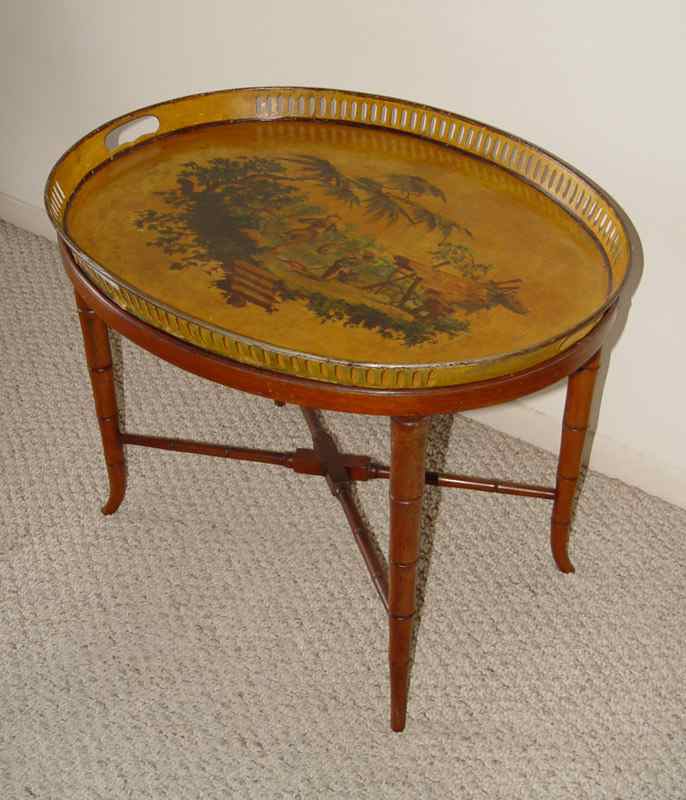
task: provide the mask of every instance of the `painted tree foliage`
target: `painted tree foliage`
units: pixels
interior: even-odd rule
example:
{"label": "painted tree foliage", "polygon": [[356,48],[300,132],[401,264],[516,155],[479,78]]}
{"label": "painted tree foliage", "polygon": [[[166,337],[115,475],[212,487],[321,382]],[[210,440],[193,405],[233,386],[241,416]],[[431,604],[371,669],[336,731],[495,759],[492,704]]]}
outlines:
{"label": "painted tree foliage", "polygon": [[[282,302],[300,301],[323,322],[337,320],[346,325],[364,327],[385,337],[400,338],[409,346],[433,340],[440,333],[455,335],[469,330],[468,313],[500,305],[518,314],[526,311],[517,298],[518,281],[496,282],[487,278],[491,265],[477,262],[469,244],[473,234],[455,220],[435,210],[447,200],[442,189],[415,175],[389,174],[384,179],[346,175],[327,159],[297,154],[293,156],[216,158],[202,164],[192,160],[182,165],[174,187],[158,193],[166,210],[145,210],[136,221],[137,228],[154,234],[149,243],[172,257],[171,269],[201,268],[209,272],[228,303],[237,307],[253,304],[273,313]],[[434,242],[423,263],[388,248],[350,222],[356,216],[349,209],[378,226],[413,226]]]}

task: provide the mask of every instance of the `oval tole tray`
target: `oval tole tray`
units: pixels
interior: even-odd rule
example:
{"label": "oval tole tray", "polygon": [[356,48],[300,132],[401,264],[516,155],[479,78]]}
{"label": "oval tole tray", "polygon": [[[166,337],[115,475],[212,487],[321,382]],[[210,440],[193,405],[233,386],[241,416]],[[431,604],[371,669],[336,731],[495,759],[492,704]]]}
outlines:
{"label": "oval tole tray", "polygon": [[[635,231],[622,211],[602,190],[571,167],[525,141],[484,124],[419,104],[345,91],[293,88],[250,88],[198,95],[161,103],[118,118],[84,137],[59,160],[46,183],[46,204],[50,218],[89,280],[121,307],[150,324],[202,348],[241,362],[320,381],[374,388],[412,388],[453,385],[515,372],[546,360],[580,340],[616,299],[639,251]],[[116,144],[134,121],[149,123],[148,132],[133,141]]]}

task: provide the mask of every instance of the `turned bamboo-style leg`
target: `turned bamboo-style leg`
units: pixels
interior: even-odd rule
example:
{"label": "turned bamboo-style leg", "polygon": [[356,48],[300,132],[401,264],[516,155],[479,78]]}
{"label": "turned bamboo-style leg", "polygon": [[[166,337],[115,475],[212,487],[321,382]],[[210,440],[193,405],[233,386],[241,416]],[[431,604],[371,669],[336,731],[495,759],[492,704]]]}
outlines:
{"label": "turned bamboo-style leg", "polygon": [[110,492],[108,500],[102,508],[102,514],[112,514],[117,510],[124,498],[126,477],[124,451],[119,428],[118,411],[114,383],[111,352],[107,326],[85,303],[77,293],[76,302],[83,335],[84,347],[101,435],[104,454],[108,475]]}
{"label": "turned bamboo-style leg", "polygon": [[389,654],[391,701],[391,727],[393,731],[402,731],[405,726],[409,681],[410,653],[415,614],[416,574],[420,548],[420,530],[421,510],[425,479],[425,455],[429,418],[405,418],[393,417],[391,421],[390,527],[389,560]]}
{"label": "turned bamboo-style leg", "polygon": [[564,573],[574,572],[574,568],[568,556],[567,550],[573,503],[581,467],[582,456],[588,425],[594,387],[600,359],[600,350],[593,358],[569,377],[563,423],[556,484],[556,495],[551,518],[551,545],[553,556],[558,567]]}

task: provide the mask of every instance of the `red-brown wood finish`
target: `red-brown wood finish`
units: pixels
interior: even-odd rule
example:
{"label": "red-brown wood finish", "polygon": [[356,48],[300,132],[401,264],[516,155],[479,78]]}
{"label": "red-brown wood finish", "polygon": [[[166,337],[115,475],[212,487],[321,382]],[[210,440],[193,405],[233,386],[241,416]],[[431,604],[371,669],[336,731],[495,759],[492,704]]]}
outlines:
{"label": "red-brown wood finish", "polygon": [[[121,439],[124,445],[142,446],[170,451],[263,463],[286,467],[298,473],[323,476],[327,475],[327,467],[315,450],[302,448],[289,452],[274,451],[201,442],[195,441],[122,432]],[[513,482],[505,480],[426,471],[424,480],[427,485],[554,500],[556,496],[555,487]],[[349,481],[364,481],[390,478],[390,468],[385,465],[373,463],[369,456],[337,453],[346,469]]]}
{"label": "red-brown wood finish", "polygon": [[109,481],[110,493],[107,501],[102,508],[102,513],[107,515],[116,512],[124,498],[126,483],[125,457],[119,427],[118,408],[114,383],[112,359],[107,327],[92,309],[88,307],[77,292],[76,301],[83,337],[84,347],[98,420]]}
{"label": "red-brown wood finish", "polygon": [[563,421],[556,485],[556,495],[551,518],[551,549],[558,568],[564,573],[575,572],[567,551],[573,504],[581,467],[583,450],[586,437],[596,378],[599,367],[600,350],[580,369],[576,371],[569,377]]}
{"label": "red-brown wood finish", "polygon": [[[365,563],[370,577],[384,608],[388,610],[388,581],[386,569],[374,544],[371,533],[367,527],[356,505],[350,488],[351,472],[365,468],[369,461],[368,457],[348,456],[340,452],[331,434],[323,427],[316,410],[304,407],[300,407],[312,436],[314,448],[312,452],[314,460],[310,461],[311,466],[324,476],[332,494],[340,502],[356,543]],[[307,458],[299,463],[307,465]],[[296,451],[296,455],[304,451]]]}
{"label": "red-brown wood finish", "polygon": [[[553,558],[562,572],[574,571],[566,552],[571,510],[578,478],[600,349],[614,320],[615,309],[611,307],[584,338],[552,359],[515,374],[469,384],[421,390],[377,390],[329,384],[254,368],[204,351],[144,323],[109,300],[80,271],[64,242],[60,242],[63,263],[75,290],[110,485],[110,496],[102,511],[108,515],[116,511],[124,497],[126,476],[123,445],[127,444],[273,464],[325,478],[342,507],[376,589],[388,613],[392,730],[403,731],[406,721],[412,635],[416,610],[416,576],[419,553],[422,494],[425,484],[542,498],[554,500],[551,528]],[[290,403],[300,405],[313,437],[313,449],[300,449],[289,453],[196,442],[125,432],[119,430],[108,326],[140,346],[180,368],[235,389],[270,398],[279,405]],[[541,389],[569,375],[569,379],[556,488],[425,471],[425,452],[430,416],[509,401]],[[317,409],[391,416],[391,467],[372,463],[370,457],[342,453],[319,421]],[[389,567],[385,566],[352,496],[351,481],[390,478],[390,526]]]}
{"label": "red-brown wood finish", "polygon": [[409,680],[411,642],[416,612],[416,576],[420,547],[421,508],[425,482],[425,457],[429,418],[392,417],[391,425],[390,522],[389,559],[389,655],[391,702],[391,727],[393,731],[402,731],[405,727]]}
{"label": "red-brown wood finish", "polygon": [[[553,487],[484,478],[431,471],[426,471],[424,480],[427,485],[504,494],[554,500],[557,490]],[[355,479],[390,478],[390,470],[387,466],[370,464],[368,468],[368,477]]]}

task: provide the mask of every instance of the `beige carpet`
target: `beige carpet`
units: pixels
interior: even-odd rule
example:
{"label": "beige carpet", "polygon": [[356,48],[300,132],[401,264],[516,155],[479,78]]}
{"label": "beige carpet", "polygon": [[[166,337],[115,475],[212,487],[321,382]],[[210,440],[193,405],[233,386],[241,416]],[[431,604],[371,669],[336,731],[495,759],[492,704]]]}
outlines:
{"label": "beige carpet", "polygon": [[[301,477],[279,468],[130,448],[130,489],[124,505],[112,519],[98,514],[106,482],[72,299],[52,243],[0,222],[1,311],[0,440],[0,799],[218,798],[337,798],[630,799],[686,798],[686,644],[685,511],[601,475],[592,474],[585,483],[573,532],[574,577],[557,573],[547,550],[547,502],[452,491],[430,492],[425,521],[426,591],[417,646],[407,732],[396,736],[388,730],[385,620],[342,515],[321,479]],[[309,445],[299,413],[192,378],[124,343],[119,350],[125,382],[125,416],[128,430],[277,448]],[[464,418],[440,418],[434,426],[431,459],[456,471],[549,483],[554,470],[554,457]],[[330,427],[348,449],[387,459],[387,421],[329,414]],[[382,544],[385,537],[385,483],[361,485],[359,495]]]}

